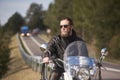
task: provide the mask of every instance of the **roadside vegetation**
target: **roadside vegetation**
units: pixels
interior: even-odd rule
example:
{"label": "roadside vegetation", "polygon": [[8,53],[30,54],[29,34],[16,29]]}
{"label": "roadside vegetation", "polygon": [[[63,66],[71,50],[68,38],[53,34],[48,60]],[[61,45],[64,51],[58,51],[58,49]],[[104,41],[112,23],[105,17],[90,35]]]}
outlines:
{"label": "roadside vegetation", "polygon": [[18,48],[19,44],[18,46],[18,41],[16,37],[18,36],[14,35],[13,35],[10,40],[12,41],[9,43],[9,48],[11,49],[9,54],[10,54],[9,58],[10,58],[8,65],[7,63],[8,69],[6,73],[2,78],[2,80],[17,80],[15,79],[20,80],[36,80],[40,79],[40,74],[38,72],[34,72],[32,69],[32,68],[29,67],[22,58],[21,54],[19,50],[19,46]]}
{"label": "roadside vegetation", "polygon": [[8,46],[10,42],[10,34],[12,33],[6,34],[4,31],[4,29],[0,28],[0,38],[1,36],[0,43],[0,78],[5,74],[8,69],[8,66],[7,66],[10,59],[9,56],[10,56],[9,52],[10,54],[10,50]]}

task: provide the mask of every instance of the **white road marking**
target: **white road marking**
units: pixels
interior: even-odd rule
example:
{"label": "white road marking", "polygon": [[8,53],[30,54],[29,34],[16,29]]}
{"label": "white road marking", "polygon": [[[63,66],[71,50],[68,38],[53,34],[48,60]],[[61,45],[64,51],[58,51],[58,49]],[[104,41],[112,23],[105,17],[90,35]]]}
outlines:
{"label": "white road marking", "polygon": [[26,43],[23,39],[24,38],[20,36],[22,42],[25,47],[29,53],[33,56],[34,55],[30,49],[29,49],[27,44]]}
{"label": "white road marking", "polygon": [[31,36],[30,37],[40,48],[41,44]]}
{"label": "white road marking", "polygon": [[[105,69],[109,71],[120,72],[120,69],[111,68],[107,67],[106,66]],[[103,69],[104,69],[104,68],[103,68]]]}

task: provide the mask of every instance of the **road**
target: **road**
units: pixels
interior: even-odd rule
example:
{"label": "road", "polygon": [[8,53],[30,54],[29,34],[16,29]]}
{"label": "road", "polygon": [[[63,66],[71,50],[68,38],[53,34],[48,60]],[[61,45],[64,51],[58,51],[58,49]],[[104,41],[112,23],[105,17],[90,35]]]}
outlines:
{"label": "road", "polygon": [[[116,65],[109,63],[105,62],[104,64],[103,62],[103,66],[107,69],[105,70],[106,69],[102,69],[102,80],[120,80],[120,65]],[[29,49],[33,54],[33,55],[37,56],[41,56],[42,54],[42,52],[40,50],[40,45],[46,42],[43,40],[38,36],[32,36],[30,37],[23,37],[24,42],[25,42]],[[98,79],[92,78],[96,80]]]}
{"label": "road", "polygon": [[37,36],[32,37],[34,36],[31,37],[22,37],[28,48],[29,48],[30,52],[32,52],[32,55],[39,56],[43,55],[42,54],[41,50],[40,49],[40,45],[46,42]]}

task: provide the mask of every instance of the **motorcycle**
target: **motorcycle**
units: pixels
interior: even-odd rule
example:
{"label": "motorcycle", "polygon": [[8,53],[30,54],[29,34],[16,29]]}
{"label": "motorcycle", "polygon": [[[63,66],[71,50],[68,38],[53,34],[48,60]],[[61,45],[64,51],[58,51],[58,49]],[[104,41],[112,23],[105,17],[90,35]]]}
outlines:
{"label": "motorcycle", "polygon": [[[47,72],[49,72],[53,69],[54,65],[55,64],[59,65],[59,66],[64,68],[65,71],[60,79],[61,80],[91,80],[93,76],[94,77],[96,75],[97,71],[98,68],[98,72],[99,76],[98,79],[100,80],[102,79],[101,74],[102,60],[104,59],[108,52],[106,48],[101,49],[101,55],[98,62],[96,62],[94,58],[90,58],[88,55],[88,51],[85,43],[81,41],[75,41],[71,43],[67,46],[67,47],[64,54],[64,59],[62,60],[58,58],[50,61],[49,64],[44,64],[41,70],[42,70],[41,75],[42,75],[41,80],[49,80],[50,73]],[[42,51],[46,50],[47,48],[47,44],[42,44],[41,47],[40,47]],[[64,65],[65,66],[61,66],[61,64],[59,63],[63,63]],[[49,73],[49,77],[48,75]]]}

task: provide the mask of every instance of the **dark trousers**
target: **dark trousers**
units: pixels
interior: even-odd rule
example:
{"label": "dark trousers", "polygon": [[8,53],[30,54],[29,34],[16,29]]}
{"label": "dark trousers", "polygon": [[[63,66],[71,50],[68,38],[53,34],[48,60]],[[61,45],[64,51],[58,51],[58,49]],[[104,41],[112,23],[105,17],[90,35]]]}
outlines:
{"label": "dark trousers", "polygon": [[64,69],[57,66],[56,68],[55,66],[51,73],[50,78],[49,80],[59,80],[62,75],[64,71]]}
{"label": "dark trousers", "polygon": [[[64,71],[64,68],[61,68],[55,65],[53,69],[52,69],[50,73],[49,80],[59,80]],[[39,80],[45,80],[45,74],[44,76],[45,72],[45,64],[42,65],[41,74],[41,79]]]}

